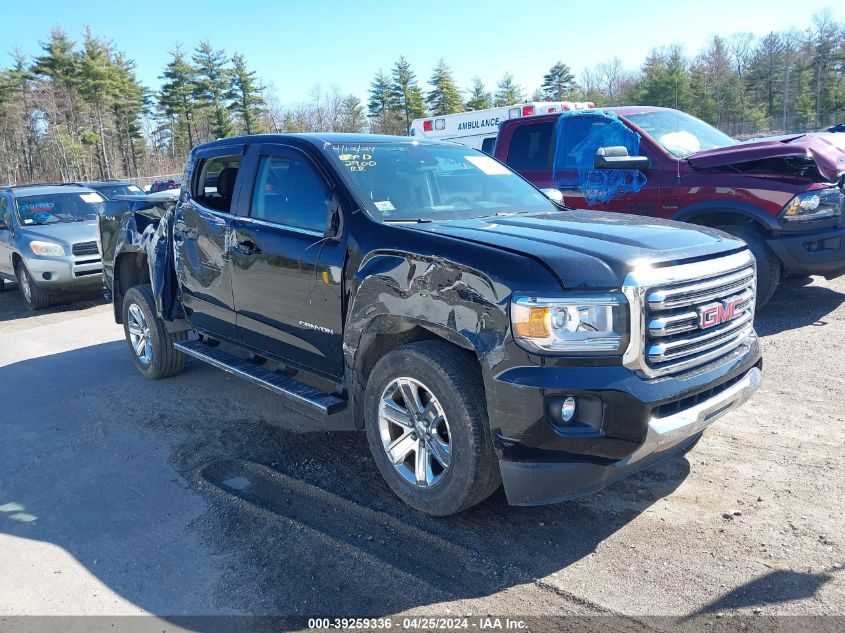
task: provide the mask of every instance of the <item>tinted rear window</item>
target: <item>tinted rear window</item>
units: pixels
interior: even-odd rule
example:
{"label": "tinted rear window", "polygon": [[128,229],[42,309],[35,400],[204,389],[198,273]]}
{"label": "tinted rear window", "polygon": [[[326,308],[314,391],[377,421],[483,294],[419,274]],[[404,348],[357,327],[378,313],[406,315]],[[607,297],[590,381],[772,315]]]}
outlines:
{"label": "tinted rear window", "polygon": [[554,150],[554,122],[544,122],[517,126],[511,139],[507,157],[507,165],[515,170],[524,171],[538,171],[551,170]]}

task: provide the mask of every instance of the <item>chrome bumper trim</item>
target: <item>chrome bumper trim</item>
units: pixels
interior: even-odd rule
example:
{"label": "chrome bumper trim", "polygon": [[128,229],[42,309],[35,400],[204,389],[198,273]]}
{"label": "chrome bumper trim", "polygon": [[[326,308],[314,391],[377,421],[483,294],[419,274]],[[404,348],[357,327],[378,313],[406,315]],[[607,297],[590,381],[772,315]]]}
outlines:
{"label": "chrome bumper trim", "polygon": [[687,409],[666,417],[652,417],[649,422],[647,435],[643,445],[628,457],[614,465],[618,466],[626,466],[640,460],[654,452],[667,449],[704,430],[720,417],[744,404],[762,386],[762,371],[757,367],[752,367],[740,381],[718,394]]}

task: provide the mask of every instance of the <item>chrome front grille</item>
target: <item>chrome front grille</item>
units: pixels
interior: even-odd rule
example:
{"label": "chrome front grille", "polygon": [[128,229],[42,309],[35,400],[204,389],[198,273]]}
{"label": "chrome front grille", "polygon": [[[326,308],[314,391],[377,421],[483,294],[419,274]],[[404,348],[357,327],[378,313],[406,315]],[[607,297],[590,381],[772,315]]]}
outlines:
{"label": "chrome front grille", "polygon": [[82,242],[73,244],[72,249],[72,253],[74,256],[99,255],[99,249],[96,241],[91,241],[89,242]]}
{"label": "chrome front grille", "polygon": [[755,298],[755,271],[753,258],[748,250],[740,253],[717,259],[663,268],[645,268],[629,274],[623,289],[631,305],[632,315],[631,342],[623,360],[626,366],[638,369],[649,376],[660,376],[684,371],[727,355],[752,335]]}

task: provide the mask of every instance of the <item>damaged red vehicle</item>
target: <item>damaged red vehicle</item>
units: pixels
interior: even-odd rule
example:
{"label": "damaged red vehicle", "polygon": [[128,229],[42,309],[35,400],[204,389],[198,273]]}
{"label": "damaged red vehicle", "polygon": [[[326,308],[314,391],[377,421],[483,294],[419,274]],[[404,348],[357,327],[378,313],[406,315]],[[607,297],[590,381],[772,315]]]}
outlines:
{"label": "damaged red vehicle", "polygon": [[[784,274],[823,275],[830,279],[845,273],[845,218],[843,212],[845,169],[845,141],[832,134],[798,134],[740,143],[699,119],[670,108],[628,106],[573,113],[559,113],[507,120],[501,124],[494,155],[540,188],[560,190],[568,207],[615,211],[679,220],[721,229],[745,240],[756,257],[758,269],[757,305],[767,302]],[[617,163],[619,170],[606,170],[607,162]],[[605,169],[595,169],[600,161]]]}

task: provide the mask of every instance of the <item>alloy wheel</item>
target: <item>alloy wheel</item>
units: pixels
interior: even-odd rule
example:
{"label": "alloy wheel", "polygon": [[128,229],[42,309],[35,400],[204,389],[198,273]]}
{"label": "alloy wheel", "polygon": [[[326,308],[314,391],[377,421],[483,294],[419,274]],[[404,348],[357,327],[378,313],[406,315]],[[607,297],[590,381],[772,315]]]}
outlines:
{"label": "alloy wheel", "polygon": [[381,441],[388,458],[402,477],[411,484],[420,488],[427,488],[437,485],[447,474],[452,458],[452,445],[448,422],[441,405],[431,390],[420,382],[410,377],[401,377],[393,380],[385,389],[380,400],[378,425]]}
{"label": "alloy wheel", "polygon": [[128,321],[127,325],[129,333],[130,343],[137,357],[145,366],[151,363],[153,356],[150,331],[148,324],[141,309],[138,305],[133,303],[128,307]]}

